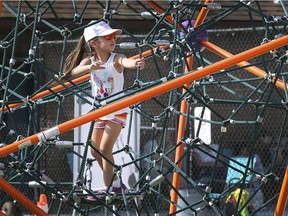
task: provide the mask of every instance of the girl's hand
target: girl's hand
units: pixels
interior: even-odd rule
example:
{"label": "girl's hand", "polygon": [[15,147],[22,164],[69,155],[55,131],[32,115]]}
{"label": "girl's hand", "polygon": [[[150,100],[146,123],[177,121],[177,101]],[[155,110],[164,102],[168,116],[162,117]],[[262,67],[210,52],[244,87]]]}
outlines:
{"label": "girl's hand", "polygon": [[136,67],[140,69],[140,70],[144,69],[145,63],[145,59],[143,58],[138,58],[134,61],[136,61]]}
{"label": "girl's hand", "polygon": [[98,62],[95,62],[91,64],[89,68],[91,72],[93,70],[105,69],[105,67],[101,66],[102,65]]}

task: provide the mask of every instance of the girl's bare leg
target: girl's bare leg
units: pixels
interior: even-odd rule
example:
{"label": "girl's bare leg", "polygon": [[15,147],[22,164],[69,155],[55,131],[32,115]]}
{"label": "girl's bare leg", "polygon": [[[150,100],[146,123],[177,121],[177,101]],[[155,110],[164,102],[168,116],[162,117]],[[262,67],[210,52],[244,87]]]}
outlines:
{"label": "girl's bare leg", "polygon": [[[122,125],[112,122],[109,121],[106,125],[106,126],[104,130],[99,148],[100,152],[105,155],[108,160],[114,164],[114,159],[112,154],[113,148],[114,145],[121,131],[122,127]],[[108,161],[103,158],[102,159],[102,163],[104,186],[109,186],[113,176],[113,167]]]}
{"label": "girl's bare leg", "polygon": [[114,164],[114,159],[112,154],[113,148],[114,145],[121,131],[122,127],[122,125],[112,122],[109,121],[104,129],[96,129],[94,128],[92,135],[92,142],[95,147],[96,148],[108,159],[106,160],[103,158],[96,152],[92,149],[91,154],[95,157],[99,164],[99,165],[103,171],[103,177],[104,185],[107,186],[109,185],[113,176],[113,167],[107,160]]}
{"label": "girl's bare leg", "polygon": [[[92,145],[97,149],[100,151],[100,145],[102,137],[104,132],[104,128],[100,129],[98,129],[94,128],[92,134],[91,138],[92,142]],[[91,152],[92,156],[96,159],[101,169],[103,170],[102,157],[95,151],[91,148]]]}

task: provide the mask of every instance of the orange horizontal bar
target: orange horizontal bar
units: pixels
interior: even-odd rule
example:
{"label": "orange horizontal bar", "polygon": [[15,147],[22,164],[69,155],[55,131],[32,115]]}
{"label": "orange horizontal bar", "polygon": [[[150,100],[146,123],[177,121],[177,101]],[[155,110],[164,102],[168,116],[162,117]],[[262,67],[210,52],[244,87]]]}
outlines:
{"label": "orange horizontal bar", "polygon": [[16,200],[23,206],[26,208],[35,215],[40,216],[48,216],[48,213],[45,212],[29,199],[20,192],[14,187],[8,183],[2,178],[0,178],[0,186],[1,190],[3,190],[12,197]]}
{"label": "orange horizontal bar", "polygon": [[[228,58],[232,57],[233,55],[225,50],[207,41],[201,41],[201,45],[211,51],[223,57]],[[267,73],[263,70],[255,66],[245,67],[244,69],[259,77],[264,78],[267,76]],[[276,86],[282,89],[284,89],[284,84],[282,80],[281,79],[277,79],[276,84]],[[250,64],[249,62],[245,61],[238,63],[237,65],[241,67],[249,66]],[[276,78],[272,79],[272,82],[276,80],[274,79]],[[286,83],[286,87],[288,88],[288,86]]]}
{"label": "orange horizontal bar", "polygon": [[39,133],[0,148],[0,157],[4,156],[37,143],[41,140],[47,139],[75,128],[92,121],[98,118],[135,104],[141,102],[179,87],[187,83],[204,77],[232,66],[248,59],[253,58],[269,51],[273,49],[276,49],[287,44],[288,36],[284,36],[265,44],[256,47],[213,64],[183,76],[176,78],[175,79],[134,95],[122,100],[106,106],[92,112],[71,120],[70,120],[59,125]]}
{"label": "orange horizontal bar", "polygon": [[[30,98],[31,101],[35,101],[46,96],[50,95],[52,91],[46,90],[43,91]],[[77,84],[82,82],[88,79],[89,79],[90,75],[88,74],[85,75],[80,77],[73,80],[74,83]],[[61,85],[57,85],[57,86],[51,88],[51,89],[53,92],[57,92],[66,88]],[[16,108],[23,105],[25,103],[23,102],[19,103],[16,103],[8,105],[9,108],[12,109]],[[65,82],[64,85],[70,87],[73,85],[69,82]],[[7,107],[6,108],[5,106],[4,111],[7,111]],[[2,111],[1,107],[0,109],[0,113]]]}

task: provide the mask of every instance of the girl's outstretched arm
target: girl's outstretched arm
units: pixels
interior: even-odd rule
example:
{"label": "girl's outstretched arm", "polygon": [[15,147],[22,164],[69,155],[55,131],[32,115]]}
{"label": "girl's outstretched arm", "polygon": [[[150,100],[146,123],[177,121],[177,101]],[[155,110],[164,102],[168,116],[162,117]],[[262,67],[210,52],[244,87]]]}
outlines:
{"label": "girl's outstretched arm", "polygon": [[128,58],[124,55],[120,54],[119,53],[118,60],[117,62],[125,68],[130,69],[140,68],[142,70],[144,68],[145,64],[145,60],[144,58],[140,58],[134,59]]}
{"label": "girl's outstretched arm", "polygon": [[92,64],[90,58],[84,58],[77,67],[72,70],[72,77],[78,77],[85,74],[89,73],[93,70],[105,69],[105,67],[101,66],[102,65],[96,62]]}

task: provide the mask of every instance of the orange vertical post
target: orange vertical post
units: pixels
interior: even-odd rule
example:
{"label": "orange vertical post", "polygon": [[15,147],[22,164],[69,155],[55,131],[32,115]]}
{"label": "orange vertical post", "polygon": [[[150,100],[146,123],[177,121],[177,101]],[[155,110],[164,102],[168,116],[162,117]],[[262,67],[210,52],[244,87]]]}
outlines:
{"label": "orange vertical post", "polygon": [[48,216],[48,213],[45,212],[41,209],[34,203],[26,197],[14,187],[8,183],[2,178],[0,178],[0,186],[1,190],[3,190],[12,197],[20,203],[20,204],[24,206],[34,214],[38,216]]}
{"label": "orange vertical post", "polygon": [[283,181],[279,196],[276,208],[274,215],[275,216],[283,216],[284,214],[285,209],[287,201],[288,195],[288,166],[286,166],[286,170]]}
{"label": "orange vertical post", "polygon": [[[186,119],[186,117],[182,115],[179,118],[178,132],[177,137],[177,143],[179,142],[184,135]],[[203,7],[200,12],[199,15],[196,20],[194,26],[195,27],[203,23],[207,15],[209,10],[208,9]],[[175,172],[173,175],[172,184],[174,188],[178,191],[179,191],[180,185],[180,177],[179,173]],[[177,148],[175,154],[175,162],[179,161],[181,157],[183,154],[184,149],[184,145],[182,142]],[[181,103],[180,112],[186,114],[187,112],[187,101],[182,99]],[[173,203],[177,203],[178,201],[178,195],[175,190],[171,191],[171,200]],[[176,211],[176,206],[173,204],[170,204],[169,213],[171,214]],[[188,65],[191,69],[193,65],[193,58],[191,57],[187,59],[187,60]],[[178,168],[182,169],[182,161],[177,164]],[[210,3],[214,1],[212,0],[206,0],[204,4]],[[184,72],[188,72],[188,68],[186,67]],[[185,84],[186,87],[189,88],[190,84]],[[184,88],[182,93],[183,95],[186,91]],[[190,54],[192,53],[188,53],[188,55]]]}
{"label": "orange vertical post", "polygon": [[[195,27],[203,23],[206,18],[209,11],[207,8],[203,7],[200,12],[195,22]],[[214,1],[212,0],[206,0],[204,4],[212,3]]]}
{"label": "orange vertical post", "polygon": [[[177,139],[177,143],[179,143],[184,135],[185,129],[186,118],[184,115],[180,115],[179,119],[178,130]],[[175,162],[176,162],[180,162],[177,165],[180,170],[182,167],[182,161],[179,161],[182,155],[183,155],[184,147],[184,143],[182,143],[176,148],[175,157]],[[172,180],[172,184],[175,188],[175,190],[179,191],[180,185],[180,177],[179,173],[175,172],[174,171]],[[182,99],[181,103],[180,112],[184,114],[188,113],[187,112],[187,101]],[[178,194],[173,189],[171,192],[171,200],[174,204],[178,202]],[[193,64],[193,59],[192,57],[188,57],[187,61],[189,68],[192,68]],[[171,204],[170,205],[169,213],[173,213],[176,209],[175,205]],[[191,87],[189,83],[183,85],[187,88]],[[186,93],[186,89],[182,89],[182,94]],[[187,67],[185,69],[185,74],[189,71]],[[189,52],[188,55],[190,54]]]}
{"label": "orange vertical post", "polygon": [[2,0],[0,0],[0,18],[2,14],[2,2],[3,4]]}

